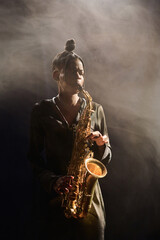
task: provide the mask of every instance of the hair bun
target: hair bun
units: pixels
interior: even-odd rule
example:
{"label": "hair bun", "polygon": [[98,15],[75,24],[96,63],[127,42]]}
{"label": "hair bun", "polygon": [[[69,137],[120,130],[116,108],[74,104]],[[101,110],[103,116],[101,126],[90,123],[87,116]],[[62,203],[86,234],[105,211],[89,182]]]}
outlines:
{"label": "hair bun", "polygon": [[70,52],[74,50],[75,48],[75,40],[73,39],[71,39],[66,42],[65,50]]}

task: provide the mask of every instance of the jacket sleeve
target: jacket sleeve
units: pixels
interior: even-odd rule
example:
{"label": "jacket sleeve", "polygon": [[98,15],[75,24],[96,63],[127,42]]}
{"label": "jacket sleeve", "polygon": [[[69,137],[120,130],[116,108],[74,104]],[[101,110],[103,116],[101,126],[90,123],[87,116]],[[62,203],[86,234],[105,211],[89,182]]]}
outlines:
{"label": "jacket sleeve", "polygon": [[53,189],[53,186],[59,177],[45,167],[45,162],[44,145],[45,137],[43,129],[41,122],[41,117],[40,108],[39,104],[35,104],[31,114],[30,133],[30,143],[28,155],[29,160],[31,163],[33,169],[33,173],[37,176],[40,182],[40,183],[47,193],[52,193]]}
{"label": "jacket sleeve", "polygon": [[[108,132],[106,122],[106,120],[103,108],[101,105],[98,105],[96,112],[96,130],[100,132],[103,136],[106,135],[109,139]],[[97,145],[95,146],[96,150],[95,153],[95,157],[96,157],[100,160],[102,160],[104,164],[106,164],[110,162],[112,157],[110,141],[109,142],[104,145],[106,146],[98,147]]]}

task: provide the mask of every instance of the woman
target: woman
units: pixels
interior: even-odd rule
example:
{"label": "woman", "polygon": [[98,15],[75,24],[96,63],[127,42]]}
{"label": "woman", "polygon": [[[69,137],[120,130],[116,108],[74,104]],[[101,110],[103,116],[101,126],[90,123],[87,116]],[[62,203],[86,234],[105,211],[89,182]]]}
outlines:
{"label": "woman", "polygon": [[[100,240],[104,240],[105,216],[105,211],[101,192],[98,182],[96,185],[91,208],[85,218],[81,219],[72,218],[68,219],[64,216],[64,210],[61,206],[62,200],[60,196],[71,191],[73,176],[67,176],[67,168],[71,157],[77,124],[86,105],[85,99],[79,96],[79,86],[83,87],[84,83],[84,65],[83,61],[78,55],[74,53],[75,43],[73,39],[67,41],[65,51],[59,54],[54,58],[52,67],[53,73],[53,79],[57,80],[58,88],[58,95],[52,99],[44,100],[34,106],[31,117],[31,135],[29,157],[35,174],[38,178],[43,189],[41,197],[38,199],[42,202],[39,210],[38,229],[38,239],[56,239],[69,240],[73,239]],[[105,162],[109,161],[111,157],[110,147],[105,118],[102,106],[93,102],[93,112],[91,116],[91,134],[86,137],[93,142],[92,150],[94,153],[94,157]],[[43,213],[42,206],[46,207]]]}

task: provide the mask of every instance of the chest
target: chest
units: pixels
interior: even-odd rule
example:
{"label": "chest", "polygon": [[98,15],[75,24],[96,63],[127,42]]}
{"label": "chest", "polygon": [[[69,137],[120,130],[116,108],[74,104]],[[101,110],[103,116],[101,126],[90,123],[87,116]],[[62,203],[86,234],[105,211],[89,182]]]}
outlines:
{"label": "chest", "polygon": [[[41,117],[40,121],[41,121],[45,136],[48,137],[46,136],[56,135],[57,139],[58,138],[63,135],[64,138],[66,134],[67,135],[69,134],[67,133],[75,127],[73,126],[76,126],[81,118],[82,113],[84,109],[83,107],[81,108],[73,108],[69,111],[65,111],[65,109],[62,110],[62,109],[57,108],[56,104],[52,104],[48,110],[49,111],[45,111],[45,114],[42,114]],[[95,110],[91,115],[91,131],[95,131],[99,129],[98,124],[97,114]]]}
{"label": "chest", "polygon": [[71,111],[64,110],[66,109],[62,109],[61,108],[60,113],[62,120],[64,120],[67,124],[69,127],[76,122],[76,120],[78,121],[80,116],[79,115],[79,109],[73,108],[71,109],[69,110]]}

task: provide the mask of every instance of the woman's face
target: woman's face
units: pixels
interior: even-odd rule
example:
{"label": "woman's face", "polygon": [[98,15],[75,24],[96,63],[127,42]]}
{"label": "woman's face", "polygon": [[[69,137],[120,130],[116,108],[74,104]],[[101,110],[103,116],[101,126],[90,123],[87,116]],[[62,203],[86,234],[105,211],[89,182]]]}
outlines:
{"label": "woman's face", "polygon": [[64,90],[66,91],[77,92],[78,90],[78,85],[83,86],[84,82],[84,70],[82,62],[78,59],[73,59],[75,60],[70,60],[67,65],[65,70],[63,69],[61,69],[59,76],[59,85],[64,92]]}

